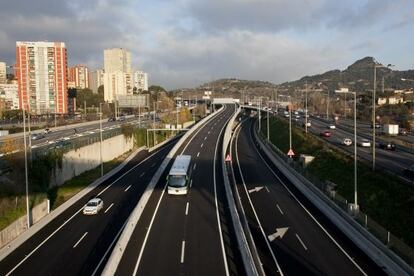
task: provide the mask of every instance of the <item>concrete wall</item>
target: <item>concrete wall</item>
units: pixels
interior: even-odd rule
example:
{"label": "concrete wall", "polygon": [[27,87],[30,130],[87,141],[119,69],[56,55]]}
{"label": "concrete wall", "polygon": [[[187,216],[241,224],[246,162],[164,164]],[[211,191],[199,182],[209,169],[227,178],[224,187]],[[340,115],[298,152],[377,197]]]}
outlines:
{"label": "concrete wall", "polygon": [[[8,243],[14,239],[27,229],[27,220],[26,215],[21,217],[0,232],[0,248],[1,248]],[[49,200],[46,200],[34,207],[31,211],[31,217],[32,223],[36,223],[50,212]]]}
{"label": "concrete wall", "polygon": [[[100,162],[100,142],[98,142],[93,144],[66,152],[63,156],[62,161],[62,168],[57,167],[51,180],[50,186],[56,186],[61,185],[66,181],[84,172],[99,166]],[[103,163],[114,159],[125,153],[133,148],[133,138],[127,138],[123,135],[119,135],[102,141],[102,153]]]}

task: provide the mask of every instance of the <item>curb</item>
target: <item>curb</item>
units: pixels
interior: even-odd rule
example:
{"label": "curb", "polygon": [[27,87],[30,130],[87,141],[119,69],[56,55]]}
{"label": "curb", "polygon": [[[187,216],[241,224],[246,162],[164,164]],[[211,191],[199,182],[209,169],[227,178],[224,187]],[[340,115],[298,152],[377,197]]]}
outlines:
{"label": "curb", "polygon": [[152,178],[136,206],[126,222],[125,227],[118,241],[114,247],[112,251],[111,255],[101,275],[106,275],[110,276],[115,275],[118,266],[121,260],[137,224],[154,189],[164,171],[175,154],[188,137],[200,127],[209,120],[220,112],[224,107],[220,108],[220,109],[199,121],[197,124],[184,134],[173,148],[168,154]]}
{"label": "curb", "polygon": [[118,172],[133,158],[141,151],[145,149],[145,147],[141,147],[136,150],[126,159],[119,165],[108,173],[92,182],[92,183],[76,194],[57,208],[44,217],[37,223],[33,225],[27,230],[20,235],[15,239],[1,249],[0,250],[0,261],[1,261],[22,244],[30,238],[45,226],[51,221],[62,213],[71,206],[88,193]]}

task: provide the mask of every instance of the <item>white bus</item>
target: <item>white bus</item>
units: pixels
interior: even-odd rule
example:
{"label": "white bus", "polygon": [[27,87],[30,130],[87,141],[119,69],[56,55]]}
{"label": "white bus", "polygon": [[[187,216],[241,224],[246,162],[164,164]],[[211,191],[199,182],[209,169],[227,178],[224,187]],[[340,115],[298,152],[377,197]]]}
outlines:
{"label": "white bus", "polygon": [[167,193],[170,194],[180,195],[188,193],[189,183],[189,172],[191,160],[191,155],[178,155],[175,160],[170,170],[169,174],[167,178],[168,183],[167,186]]}

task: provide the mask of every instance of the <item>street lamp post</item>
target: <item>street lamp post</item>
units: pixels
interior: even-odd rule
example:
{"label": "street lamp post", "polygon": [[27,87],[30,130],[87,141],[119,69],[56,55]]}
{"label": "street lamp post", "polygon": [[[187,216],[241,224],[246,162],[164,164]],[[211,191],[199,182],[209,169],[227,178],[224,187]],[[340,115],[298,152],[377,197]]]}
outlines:
{"label": "street lamp post", "polygon": [[345,95],[348,93],[353,94],[354,98],[354,206],[353,210],[358,211],[359,209],[358,203],[357,184],[357,131],[356,112],[356,92],[349,92],[335,91],[335,93],[341,93]]}
{"label": "street lamp post", "polygon": [[379,64],[374,60],[374,81],[373,88],[372,107],[372,130],[373,128],[372,135],[373,142],[372,149],[372,170],[375,171],[376,161],[376,130],[375,126],[376,120],[375,108],[376,104],[376,89],[377,85],[376,80],[376,69],[379,68],[388,68],[394,66],[390,64],[386,66]]}
{"label": "street lamp post", "polygon": [[[289,96],[289,148],[291,151],[292,147],[292,118],[291,120],[292,114],[292,108],[291,97],[289,94],[288,98]],[[292,158],[291,154],[290,157]]]}
{"label": "street lamp post", "polygon": [[308,110],[307,103],[308,91],[307,80],[305,84],[306,85],[305,88],[305,133],[308,133]]}
{"label": "street lamp post", "polygon": [[103,136],[102,131],[102,103],[99,103],[99,108],[100,124],[100,155],[101,171],[101,177],[103,176],[104,172],[103,168],[103,164],[102,147]]}
{"label": "street lamp post", "polygon": [[329,117],[329,88],[327,91],[327,101],[326,108],[327,106],[326,113],[326,118],[328,121]]}
{"label": "street lamp post", "polygon": [[267,140],[270,141],[270,137],[269,126],[269,116],[270,118],[269,114],[270,116],[269,109],[269,105],[267,108]]}
{"label": "street lamp post", "polygon": [[258,113],[259,121],[259,133],[261,130],[261,97],[259,103],[258,108],[258,112],[259,114]]}

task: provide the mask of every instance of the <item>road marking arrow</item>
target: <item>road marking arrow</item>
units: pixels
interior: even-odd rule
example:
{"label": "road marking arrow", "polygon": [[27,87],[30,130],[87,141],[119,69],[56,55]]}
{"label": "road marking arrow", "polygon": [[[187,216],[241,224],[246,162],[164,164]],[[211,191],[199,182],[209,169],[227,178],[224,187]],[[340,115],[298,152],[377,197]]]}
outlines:
{"label": "road marking arrow", "polygon": [[282,228],[277,228],[275,233],[271,234],[272,235],[268,235],[268,238],[270,242],[271,242],[277,238],[279,237],[281,240],[286,233],[289,228],[290,227],[284,227]]}
{"label": "road marking arrow", "polygon": [[258,186],[260,187],[256,187],[247,191],[250,193],[257,192],[264,188],[263,186]]}

